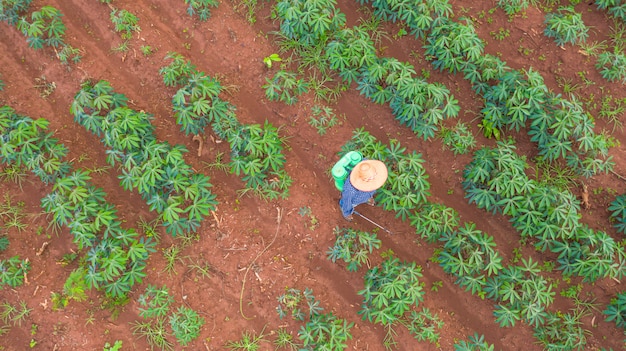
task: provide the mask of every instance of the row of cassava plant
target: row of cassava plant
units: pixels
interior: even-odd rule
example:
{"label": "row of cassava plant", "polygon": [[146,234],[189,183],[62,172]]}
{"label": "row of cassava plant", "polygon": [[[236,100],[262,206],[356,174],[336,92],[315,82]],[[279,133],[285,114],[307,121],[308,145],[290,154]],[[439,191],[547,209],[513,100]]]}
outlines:
{"label": "row of cassava plant", "polygon": [[[419,136],[425,139],[434,137],[438,129],[438,125],[443,119],[457,116],[459,111],[458,103],[445,86],[439,83],[429,83],[423,78],[417,77],[414,67],[394,58],[377,56],[374,42],[364,25],[349,28],[345,27],[345,16],[336,7],[335,1],[327,0],[314,2],[302,1],[281,1],[276,6],[277,15],[281,20],[280,40],[283,47],[307,55],[302,60],[309,63],[320,72],[334,80],[331,71],[344,84],[356,83],[360,92],[375,102],[381,104],[388,103],[396,119],[410,128]],[[434,6],[426,12],[448,12],[447,7]],[[320,27],[315,21],[324,21],[328,24]],[[416,26],[416,33],[420,32],[424,25],[422,21],[422,27]]]}
{"label": "row of cassava plant", "polygon": [[[607,150],[614,143],[607,135],[595,133],[593,118],[584,111],[582,103],[574,98],[568,100],[550,91],[544,83],[541,75],[532,69],[524,70],[513,70],[497,57],[484,53],[484,41],[479,38],[470,20],[456,22],[451,20],[452,11],[439,11],[433,18],[426,33],[425,53],[436,69],[462,74],[472,83],[474,90],[484,98],[483,119],[481,124],[487,136],[499,136],[501,131],[527,129],[532,141],[537,143],[540,157],[551,162],[565,158],[570,167],[587,177],[612,170],[613,164]],[[390,12],[398,13],[397,8],[410,8],[404,11],[411,13],[419,12],[417,4],[407,4],[397,7],[388,6],[392,2],[381,1],[373,3],[374,15]],[[411,20],[415,16],[407,16]]]}
{"label": "row of cassava plant", "polygon": [[279,130],[266,120],[263,125],[255,124],[242,124],[236,119],[235,106],[219,97],[224,88],[216,78],[211,77],[200,71],[180,54],[171,52],[166,57],[172,63],[160,69],[165,85],[179,87],[172,99],[174,115],[184,134],[205,134],[205,126],[210,126],[218,138],[228,141],[231,149],[229,166],[230,172],[242,177],[247,187],[245,191],[250,191],[264,199],[286,198],[293,179],[284,171],[285,157],[283,153],[285,139],[279,135]]}
{"label": "row of cassava plant", "polygon": [[526,161],[515,152],[515,146],[512,140],[499,141],[494,148],[484,147],[474,153],[474,157],[463,172],[464,179],[462,183],[465,190],[468,201],[492,213],[501,213],[510,217],[511,222],[524,238],[534,239],[536,249],[542,251],[550,251],[558,255],[558,267],[566,277],[577,275],[583,277],[583,281],[592,282],[605,277],[620,279],[626,274],[626,255],[622,246],[604,231],[596,231],[580,222],[580,201],[569,191],[529,178],[524,171],[529,167]]}
{"label": "row of cassava plant", "polygon": [[152,210],[158,213],[167,232],[174,236],[187,234],[196,231],[204,217],[214,210],[217,203],[215,196],[210,190],[211,184],[208,176],[196,172],[183,160],[183,154],[188,151],[181,145],[171,145],[166,142],[159,142],[154,133],[154,127],[151,122],[152,115],[128,108],[126,104],[127,97],[115,92],[109,83],[105,81],[94,83],[86,81],[74,98],[70,110],[76,121],[94,134],[102,137],[102,141],[107,148],[107,162],[112,166],[118,165],[121,172],[120,183],[125,190],[137,190]]}
{"label": "row of cassava plant", "polygon": [[[119,297],[126,295],[134,284],[140,283],[145,275],[144,270],[149,252],[153,251],[154,244],[149,240],[139,239],[137,233],[131,229],[122,229],[114,207],[105,201],[105,193],[91,184],[89,172],[81,170],[71,171],[71,165],[64,159],[68,150],[47,132],[48,122],[44,119],[34,120],[27,116],[19,115],[10,106],[0,107],[0,133],[3,143],[2,147],[3,153],[1,160],[3,164],[20,166],[32,171],[45,183],[53,183],[52,192],[41,199],[41,206],[44,211],[52,216],[51,224],[68,227],[78,250],[86,250],[84,264],[77,268],[72,279],[74,288],[69,291],[80,291],[82,285],[104,291],[108,296]],[[80,298],[82,294],[76,293],[71,295]]]}
{"label": "row of cassava plant", "polygon": [[77,293],[82,285],[104,291],[108,296],[116,298],[125,297],[136,283],[141,283],[146,274],[144,271],[149,254],[154,251],[155,242],[150,239],[140,238],[138,233],[132,228],[128,229],[122,227],[122,220],[118,217],[116,208],[105,200],[106,193],[100,188],[95,187],[90,181],[89,171],[78,169],[63,178],[58,179],[53,186],[52,191],[41,200],[41,205],[45,212],[52,216],[51,220],[55,225],[67,227],[78,249],[86,251],[84,263],[74,271],[72,279],[75,283],[65,291],[75,291],[67,297],[80,299],[82,295]]}
{"label": "row of cassava plant", "polygon": [[29,46],[35,49],[41,49],[45,47],[53,47],[57,57],[63,64],[76,63],[81,60],[80,50],[66,43],[64,38],[66,27],[62,20],[62,13],[54,7],[49,5],[41,7],[38,11],[33,11],[30,15],[30,20],[27,16],[30,6],[31,1],[8,1],[0,4],[0,21],[6,21],[8,24],[13,25],[25,36]]}

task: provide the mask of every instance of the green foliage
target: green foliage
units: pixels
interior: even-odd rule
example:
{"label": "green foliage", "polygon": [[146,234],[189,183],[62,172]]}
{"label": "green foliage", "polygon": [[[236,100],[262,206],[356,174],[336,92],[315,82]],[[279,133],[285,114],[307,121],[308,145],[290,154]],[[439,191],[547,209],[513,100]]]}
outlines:
{"label": "green foliage", "polygon": [[114,26],[115,31],[121,34],[122,39],[127,40],[131,39],[135,32],[139,32],[142,30],[138,24],[139,20],[137,16],[130,12],[126,10],[113,9],[110,14],[110,19]]}
{"label": "green foliage", "polygon": [[534,335],[537,340],[541,344],[547,349],[570,351],[576,350],[580,351],[586,349],[586,334],[591,333],[584,329],[580,320],[581,316],[580,312],[570,313],[557,313],[549,312],[544,323],[534,328]]}
{"label": "green foliage", "polygon": [[423,38],[426,32],[434,26],[436,21],[441,18],[448,18],[453,16],[452,5],[447,1],[421,1],[417,2],[409,0],[383,1],[378,1],[360,0],[360,4],[370,2],[374,10],[374,15],[378,18],[394,22],[401,20],[405,22],[411,31],[411,35],[413,35],[417,38]]}
{"label": "green foliage", "polygon": [[137,190],[153,211],[158,213],[168,233],[175,236],[196,231],[201,221],[216,206],[215,195],[208,190],[212,186],[207,175],[197,173],[184,161],[183,154],[188,151],[181,145],[172,146],[166,142],[158,142],[154,133],[154,127],[151,122],[152,115],[125,107],[126,98],[122,95],[113,92],[108,83],[102,81],[92,85],[89,81],[84,83],[81,90],[77,93],[70,109],[76,120],[88,130],[97,135],[103,134],[102,141],[108,148],[107,162],[112,166],[118,165],[122,172],[120,184],[126,190]]}
{"label": "green foliage", "polygon": [[228,349],[232,350],[253,351],[259,350],[261,346],[260,342],[267,341],[265,338],[266,335],[263,334],[264,330],[262,330],[259,335],[246,331],[243,334],[241,339],[236,341],[230,341],[224,346]]}
{"label": "green foliage", "polygon": [[602,277],[614,277],[618,279],[626,275],[626,268],[621,265],[626,260],[623,247],[604,232],[594,231],[580,222],[580,203],[576,196],[567,190],[545,183],[539,183],[527,177],[525,170],[528,166],[524,159],[515,153],[515,147],[512,141],[498,142],[496,149],[483,148],[475,152],[474,157],[463,173],[465,179],[462,183],[469,202],[494,213],[500,212],[511,217],[511,222],[523,237],[531,236],[536,239],[535,247],[542,251],[549,250],[558,254],[559,269],[567,276],[574,274],[582,276],[584,281],[594,281]]}
{"label": "green foliage", "polygon": [[336,0],[317,0],[313,1],[301,0],[281,0],[275,6],[275,13],[277,17],[281,19],[280,30],[283,35],[290,39],[295,40],[306,46],[315,46],[324,41],[336,31],[344,27],[346,20],[345,14],[341,13],[336,7]]}
{"label": "green foliage", "polygon": [[419,280],[422,276],[421,267],[412,262],[401,262],[396,258],[389,258],[382,262],[381,265],[368,270],[364,278],[364,289],[357,293],[363,296],[363,303],[359,312],[367,321],[378,323],[384,326],[389,326],[397,322],[413,306],[417,306],[423,299],[424,294],[423,285]]}
{"label": "green foliage", "polygon": [[29,9],[32,0],[0,0],[0,21],[5,21],[11,25],[15,25],[18,21],[21,16]]}
{"label": "green foliage", "polygon": [[461,72],[466,63],[478,61],[483,54],[485,45],[482,39],[479,38],[470,19],[464,19],[465,23],[455,22],[446,18],[439,18],[427,38],[427,43],[424,47],[426,50],[425,54],[429,57],[433,58],[433,66],[441,71],[446,70],[451,73]]}
{"label": "green foliage", "polygon": [[456,231],[444,234],[440,239],[444,244],[443,249],[439,254],[438,260],[444,271],[457,277],[456,283],[463,287],[468,291],[475,295],[484,296],[483,287],[485,286],[487,277],[496,276],[503,268],[502,263],[503,259],[495,249],[496,244],[494,238],[484,233],[477,229],[475,223],[466,223]]}
{"label": "green foliage", "polygon": [[165,321],[162,317],[141,322],[137,321],[132,323],[131,328],[132,334],[145,337],[147,342],[152,348],[156,347],[164,351],[173,351],[174,347],[171,341],[168,340],[169,334],[166,328]]}
{"label": "green foliage", "polygon": [[195,66],[178,54],[170,52],[166,58],[173,60],[171,64],[161,69],[166,85],[184,85],[173,97],[173,104],[177,121],[186,133],[203,133],[206,125],[210,125],[219,138],[228,140],[231,147],[231,159],[229,166],[232,173],[242,177],[247,187],[242,193],[250,191],[267,200],[273,200],[279,197],[286,198],[292,180],[283,169],[286,160],[283,154],[284,139],[278,134],[279,130],[266,121],[263,126],[256,124],[246,125],[239,123],[234,113],[235,107],[218,97],[223,88],[218,81],[196,70]]}
{"label": "green foliage", "polygon": [[476,332],[474,335],[468,337],[468,341],[462,340],[458,342],[454,344],[454,351],[494,351],[494,346],[486,342],[483,335],[479,336]]}
{"label": "green foliage", "polygon": [[607,308],[602,312],[607,316],[606,321],[608,322],[613,321],[618,328],[626,329],[626,292],[619,292],[613,300],[612,298]]}
{"label": "green foliage", "polygon": [[30,262],[26,259],[22,259],[17,255],[12,257],[5,260],[0,260],[0,289],[3,289],[5,285],[7,285],[12,288],[20,287],[24,282],[25,275],[30,271]]}
{"label": "green foliage", "polygon": [[415,229],[416,234],[430,243],[438,242],[442,236],[450,233],[458,227],[460,222],[460,217],[458,212],[452,208],[448,207],[443,204],[427,203],[409,217],[410,223]]}
{"label": "green foliage", "polygon": [[140,310],[139,315],[144,318],[164,317],[169,311],[169,307],[174,301],[165,284],[161,289],[149,284],[143,294],[138,297],[138,302],[141,307],[138,309]]}
{"label": "green foliage", "polygon": [[94,187],[89,181],[90,177],[88,171],[78,170],[66,177],[58,180],[53,187],[53,191],[41,200],[42,209],[53,216],[52,221],[58,225],[63,225],[69,228],[76,244],[81,249],[87,249],[85,264],[77,269],[76,274],[81,276],[88,288],[103,289],[108,296],[115,298],[124,297],[131,289],[134,284],[141,283],[145,275],[144,271],[149,253],[154,252],[154,242],[150,239],[139,238],[134,229],[123,229],[113,206],[105,202],[106,195],[102,189]]}
{"label": "green foliage", "polygon": [[336,125],[339,121],[337,117],[333,108],[326,106],[314,105],[311,109],[312,114],[309,120],[309,124],[317,129],[318,135],[322,136],[326,134],[328,129]]}
{"label": "green foliage", "polygon": [[186,85],[192,75],[198,72],[195,66],[181,55],[175,52],[168,52],[164,59],[173,61],[170,64],[161,68],[159,72],[163,77],[164,82],[166,86]]}
{"label": "green foliage", "polygon": [[425,204],[429,195],[430,183],[427,181],[428,177],[422,164],[424,161],[421,155],[415,152],[406,153],[406,148],[401,146],[399,142],[393,138],[387,147],[362,128],[354,131],[352,139],[342,147],[340,156],[352,150],[358,151],[366,158],[379,160],[385,163],[389,172],[387,182],[377,191],[376,200],[385,210],[396,211],[396,216],[406,220],[420,205]]}
{"label": "green foliage", "polygon": [[621,195],[617,196],[615,200],[611,202],[608,209],[611,213],[609,218],[614,223],[613,225],[618,232],[626,234],[626,193]]}
{"label": "green foliage", "polygon": [[443,328],[444,322],[435,314],[431,314],[430,310],[424,307],[420,312],[412,311],[411,312],[409,317],[405,324],[412,336],[419,341],[427,341],[438,346],[440,335],[438,331]]}
{"label": "green foliage", "polygon": [[17,114],[15,110],[8,106],[1,106],[0,111],[0,146],[0,163],[11,165],[24,166],[35,174],[45,183],[50,183],[63,176],[69,172],[70,167],[68,163],[62,160],[68,153],[67,148],[47,132],[49,122],[44,119],[34,120],[27,116]]}
{"label": "green foliage", "polygon": [[530,4],[528,0],[498,0],[498,6],[504,10],[507,15],[514,15],[521,11],[525,10]]}
{"label": "green foliage", "polygon": [[626,56],[619,46],[616,46],[613,52],[607,51],[603,52],[598,55],[597,63],[595,65],[596,69],[598,69],[603,78],[607,79],[610,83],[616,81],[626,84]]}
{"label": "green foliage", "polygon": [[121,340],[116,340],[113,345],[110,345],[107,341],[104,346],[103,351],[118,351],[122,349],[123,343]]}
{"label": "green foliage", "polygon": [[[302,293],[299,289],[287,288],[285,294],[278,297],[279,304],[276,309],[281,319],[290,313],[293,318],[298,321],[306,322],[300,329],[298,333],[299,338],[303,343],[302,351],[325,350],[339,351],[346,349],[348,340],[352,338],[350,331],[354,324],[335,316],[331,313],[322,313],[323,309],[315,298],[312,291],[307,288]],[[302,310],[305,303],[308,313],[305,314]]]}
{"label": "green foliage", "polygon": [[51,46],[55,48],[59,48],[65,45],[63,37],[65,33],[66,27],[61,19],[62,13],[57,9],[51,6],[43,6],[39,11],[35,11],[31,15],[32,22],[29,23],[26,17],[22,17],[17,24],[17,28],[27,37],[27,41],[29,46],[35,49],[40,49],[46,46]]}
{"label": "green foliage", "polygon": [[327,251],[328,259],[335,263],[339,258],[348,264],[347,267],[348,271],[356,271],[365,263],[369,263],[368,256],[372,253],[373,249],[378,249],[381,245],[381,241],[377,237],[375,233],[370,233],[348,228],[343,228],[335,227],[334,232],[336,239],[334,246]]}
{"label": "green foliage", "polygon": [[626,3],[622,0],[595,0],[595,3],[598,8],[603,10],[607,10],[608,14],[612,16],[621,20],[626,23]]}
{"label": "green foliage", "polygon": [[576,45],[585,42],[588,36],[588,31],[589,29],[582,20],[582,14],[575,11],[573,7],[565,7],[563,6],[558,8],[557,12],[547,14],[544,23],[547,25],[543,33],[548,37],[554,38],[557,45],[562,46],[568,43]]}
{"label": "green foliage", "polygon": [[0,306],[0,319],[6,324],[11,324],[15,326],[21,326],[22,324],[32,311],[32,309],[28,307],[25,301],[20,301],[19,306],[13,305],[5,300]]}
{"label": "green foliage", "polygon": [[358,81],[358,90],[373,101],[380,104],[389,103],[395,118],[425,140],[435,136],[438,126],[444,119],[457,116],[460,109],[458,102],[444,85],[437,83],[430,84],[426,80],[414,76],[416,73],[414,67],[406,63],[402,63],[394,58],[380,58],[363,71]]}
{"label": "green foliage", "polygon": [[63,287],[63,295],[68,298],[80,302],[85,301],[87,298],[86,292],[87,286],[82,270],[75,270],[70,273]]}
{"label": "green foliage", "polygon": [[6,250],[10,242],[8,237],[4,235],[0,235],[0,253]]}
{"label": "green foliage", "polygon": [[455,126],[449,129],[443,126],[442,127],[440,132],[440,136],[444,145],[454,152],[455,155],[468,153],[472,149],[476,146],[476,140],[471,132],[463,122],[458,122]]}
{"label": "green foliage", "polygon": [[180,306],[177,311],[174,312],[170,315],[169,320],[173,333],[177,340],[181,345],[185,346],[196,338],[198,337],[201,328],[205,322],[204,318],[200,317],[195,311],[190,308],[184,306]]}
{"label": "green foliage", "polygon": [[187,13],[191,16],[197,15],[201,21],[206,21],[210,18],[211,14],[211,8],[216,8],[219,4],[219,0],[185,0],[185,4],[188,4]]}
{"label": "green foliage", "polygon": [[265,90],[265,94],[268,99],[272,101],[280,101],[290,105],[295,104],[298,100],[298,96],[309,91],[309,85],[304,79],[298,79],[296,73],[280,70],[279,69],[272,78],[266,78],[266,83],[261,87]]}
{"label": "green foliage", "polygon": [[377,60],[374,44],[368,32],[362,27],[354,27],[352,28],[345,28],[340,30],[335,33],[325,47],[325,51],[324,56],[327,60],[330,68],[337,71],[344,82],[350,83],[358,80],[359,72],[371,65]]}

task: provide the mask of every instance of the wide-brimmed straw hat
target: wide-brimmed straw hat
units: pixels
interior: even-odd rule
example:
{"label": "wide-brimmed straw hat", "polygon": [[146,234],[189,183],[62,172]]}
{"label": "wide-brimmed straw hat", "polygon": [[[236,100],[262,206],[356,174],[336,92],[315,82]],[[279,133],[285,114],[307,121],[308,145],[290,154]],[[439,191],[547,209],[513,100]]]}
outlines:
{"label": "wide-brimmed straw hat", "polygon": [[383,162],[376,160],[365,160],[358,163],[353,169],[350,175],[350,183],[358,190],[367,192],[375,190],[381,187],[385,182],[388,176],[388,170]]}

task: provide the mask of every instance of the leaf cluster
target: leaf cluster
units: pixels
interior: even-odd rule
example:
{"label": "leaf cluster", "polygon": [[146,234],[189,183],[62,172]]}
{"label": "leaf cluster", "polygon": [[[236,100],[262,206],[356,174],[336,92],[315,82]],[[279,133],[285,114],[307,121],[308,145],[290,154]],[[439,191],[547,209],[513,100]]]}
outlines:
{"label": "leaf cluster", "polygon": [[467,153],[476,146],[476,140],[471,132],[463,122],[458,122],[455,126],[451,128],[447,128],[444,126],[441,127],[440,136],[444,145],[452,151],[453,151],[455,155],[459,154],[463,154]]}
{"label": "leaf cluster", "polygon": [[443,328],[444,322],[439,318],[437,314],[432,314],[428,308],[422,308],[422,310],[418,312],[412,310],[405,324],[411,335],[418,341],[427,341],[433,344],[437,345],[441,334],[437,331]]}
{"label": "leaf cluster", "polygon": [[576,312],[572,313],[560,313],[548,312],[545,323],[539,326],[535,327],[533,336],[537,339],[539,344],[541,344],[546,348],[570,351],[578,350],[578,351],[586,349],[587,341],[586,337],[589,332],[583,328],[583,324],[580,319],[582,314]]}
{"label": "leaf cluster", "polygon": [[10,258],[4,260],[0,260],[0,290],[6,285],[12,288],[20,287],[24,282],[25,275],[30,271],[30,263],[27,259],[22,259],[17,255]]}
{"label": "leaf cluster", "polygon": [[67,148],[47,132],[49,122],[43,118],[35,120],[27,116],[21,115],[9,106],[1,106],[0,111],[0,146],[0,163],[7,164],[14,164],[18,166],[24,166],[35,174],[46,184],[53,182],[57,179],[66,175],[70,169],[70,165],[64,159],[68,152]]}
{"label": "leaf cluster", "polygon": [[459,213],[451,207],[445,206],[447,205],[428,202],[422,206],[415,212],[409,216],[410,223],[415,229],[416,234],[430,243],[436,243],[442,236],[450,233],[459,226],[460,220]]}
{"label": "leaf cluster", "polygon": [[424,294],[423,285],[420,281],[422,274],[422,269],[413,262],[400,262],[398,258],[391,258],[385,260],[378,266],[368,270],[364,278],[364,289],[357,293],[363,296],[363,302],[359,312],[367,321],[378,323],[384,326],[389,326],[399,321],[412,306],[416,306],[423,301]]}
{"label": "leaf cluster", "polygon": [[281,19],[280,32],[288,38],[295,40],[306,46],[315,46],[322,43],[336,31],[344,27],[346,22],[346,16],[337,8],[335,0],[281,0],[275,6],[275,16]]}
{"label": "leaf cluster", "polygon": [[16,27],[27,37],[27,41],[29,46],[35,49],[40,49],[46,46],[51,46],[55,48],[60,48],[66,45],[63,38],[65,34],[66,27],[61,19],[62,13],[57,9],[51,6],[44,6],[38,11],[34,11],[31,15],[31,22],[25,17],[21,17]]}
{"label": "leaf cluster", "polygon": [[23,14],[29,10],[30,4],[33,0],[0,0],[0,21],[6,21],[10,25],[15,25]]}
{"label": "leaf cluster", "polygon": [[454,346],[454,351],[494,351],[494,345],[490,344],[485,341],[484,335],[479,335],[476,333],[470,336],[469,336],[467,341],[465,340],[458,341]]}
{"label": "leaf cluster", "polygon": [[188,4],[187,13],[191,16],[197,15],[201,21],[206,21],[210,18],[211,14],[211,8],[216,8],[219,4],[219,0],[185,0],[185,4]]}
{"label": "leaf cluster", "polygon": [[615,200],[610,203],[608,210],[611,211],[610,220],[614,223],[613,225],[617,231],[621,233],[626,234],[626,193],[621,195],[617,196]]}
{"label": "leaf cluster", "polygon": [[115,31],[121,34],[122,39],[127,40],[131,39],[135,32],[139,32],[142,30],[138,24],[139,20],[137,16],[130,12],[123,9],[119,10],[113,8],[110,14],[110,19],[114,26]]}
{"label": "leaf cluster", "polygon": [[375,233],[364,232],[349,228],[342,228],[337,227],[333,230],[336,237],[335,244],[327,250],[328,259],[334,263],[340,259],[347,263],[347,267],[348,271],[356,271],[365,263],[370,263],[368,258],[374,249],[378,249],[381,245],[381,241],[377,237]]}
{"label": "leaf cluster", "polygon": [[265,94],[268,99],[272,101],[280,101],[285,103],[288,105],[294,105],[298,100],[298,96],[309,91],[309,84],[302,78],[298,78],[296,73],[283,70],[279,70],[270,78],[266,77],[266,83],[261,87],[265,90]]}
{"label": "leaf cluster", "polygon": [[606,51],[599,54],[595,66],[599,71],[603,78],[607,79],[610,83],[616,81],[626,84],[626,57],[620,47],[616,46],[613,52]]}
{"label": "leaf cluster", "polygon": [[190,308],[181,305],[177,310],[170,315],[169,320],[173,333],[180,345],[185,346],[198,337],[200,330],[205,323],[204,318],[200,317],[197,312]]}
{"label": "leaf cluster", "polygon": [[175,299],[170,295],[168,289],[165,285],[160,288],[149,284],[143,294],[138,297],[138,302],[141,307],[138,309],[140,310],[139,315],[144,318],[156,318],[165,316],[169,312],[169,308]]}
{"label": "leaf cluster", "polygon": [[608,14],[616,18],[626,22],[626,2],[622,0],[595,0],[595,3],[598,8],[603,10],[607,10]]}
{"label": "leaf cluster", "polygon": [[626,292],[619,292],[610,302],[607,307],[602,313],[607,316],[606,321],[608,322],[613,321],[617,327],[621,328],[626,329]]}
{"label": "leaf cluster", "polygon": [[339,121],[333,108],[326,106],[314,105],[311,109],[312,115],[310,116],[309,123],[312,126],[317,129],[318,134],[322,136],[326,134],[328,129],[336,125]]}
{"label": "leaf cluster", "polygon": [[[293,288],[288,288],[285,294],[278,297],[279,304],[276,309],[281,319],[289,313],[297,321],[306,322],[300,329],[298,333],[299,338],[303,343],[303,350],[311,351],[316,350],[330,350],[337,351],[344,350],[347,346],[347,341],[352,338],[350,331],[354,324],[333,315],[333,313],[322,313],[323,309],[313,295],[313,291],[307,288],[303,291]],[[303,308],[307,309],[308,313],[303,313]],[[306,307],[302,306],[306,303]]]}
{"label": "leaf cluster", "polygon": [[585,42],[588,36],[588,32],[589,28],[585,25],[582,19],[582,14],[575,11],[573,6],[562,6],[557,9],[557,12],[547,14],[544,23],[547,25],[543,33],[548,37],[554,38],[557,45],[562,46],[568,43],[576,45]]}

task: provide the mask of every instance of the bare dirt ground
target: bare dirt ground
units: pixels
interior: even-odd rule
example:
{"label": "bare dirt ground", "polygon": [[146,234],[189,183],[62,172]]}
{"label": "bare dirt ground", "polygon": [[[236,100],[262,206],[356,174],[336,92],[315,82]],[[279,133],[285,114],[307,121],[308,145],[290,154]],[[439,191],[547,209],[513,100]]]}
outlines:
{"label": "bare dirt ground", "polygon": [[[223,350],[227,341],[239,339],[244,332],[267,333],[283,326],[295,335],[300,325],[289,319],[280,320],[275,310],[277,297],[288,287],[312,290],[324,309],[355,323],[349,350],[383,350],[384,329],[359,317],[364,269],[354,274],[326,259],[326,252],[334,242],[333,228],[347,226],[370,231],[376,227],[357,217],[353,223],[344,222],[336,202],[340,196],[327,172],[338,159],[337,154],[356,128],[363,127],[386,144],[393,137],[409,149],[422,153],[431,186],[431,200],[456,208],[464,222],[476,222],[478,228],[495,237],[502,255],[511,260],[520,237],[504,217],[491,215],[466,202],[461,185],[461,171],[471,158],[471,154],[455,156],[437,140],[424,142],[394,120],[388,107],[373,104],[352,89],[344,93],[334,108],[346,119],[322,137],[308,123],[313,97],[305,96],[294,106],[268,101],[261,87],[269,73],[261,59],[279,50],[271,33],[279,28],[270,18],[270,3],[260,3],[254,26],[229,1],[222,2],[206,23],[187,16],[184,1],[114,1],[114,6],[137,14],[142,32],[131,40],[131,49],[124,54],[111,51],[121,40],[109,20],[110,7],[95,1],[32,1],[32,10],[48,4],[63,12],[67,42],[83,51],[83,59],[69,70],[58,62],[51,49],[33,51],[15,28],[0,22],[0,78],[5,84],[0,100],[21,114],[48,119],[57,138],[69,148],[76,167],[105,167],[105,149],[98,139],[72,120],[68,107],[84,79],[108,80],[116,91],[129,97],[132,108],[154,114],[158,139],[187,146],[186,162],[210,176],[219,204],[215,217],[202,222],[199,241],[185,247],[174,274],[165,273],[163,251],[179,242],[165,234],[150,260],[145,281],[134,289],[129,302],[116,313],[103,307],[102,295],[92,290],[86,302],[72,302],[64,310],[52,311],[49,294],[60,291],[73,265],[63,266],[55,263],[75,248],[68,232],[35,234],[37,226],[48,226],[39,206],[40,199],[51,190],[32,175],[23,190],[10,183],[3,183],[1,192],[24,202],[32,222],[26,232],[8,232],[11,244],[3,255],[29,257],[32,267],[27,284],[16,289],[0,289],[0,301],[25,301],[33,311],[21,326],[12,327],[0,340],[5,350],[27,350],[32,339],[37,340],[36,350],[101,350],[105,342],[123,341],[123,350],[149,350],[146,340],[133,336],[129,323],[139,319],[137,300],[147,284],[168,286],[178,305],[188,305],[207,319],[199,337],[185,349],[194,350]],[[212,162],[217,152],[229,153],[227,143],[218,144],[208,140],[202,157],[195,154],[196,144],[181,133],[172,116],[171,98],[175,90],[164,85],[158,70],[168,63],[162,59],[171,50],[182,54],[208,75],[218,75],[223,84],[233,86],[224,98],[237,107],[237,118],[243,123],[263,123],[267,118],[287,137],[286,170],[295,180],[288,199],[268,203],[253,197],[236,195],[245,184],[231,174],[207,168],[203,162]],[[454,279],[428,260],[437,246],[420,241],[413,228],[379,207],[362,209],[362,213],[395,233],[378,232],[383,246],[371,256],[371,266],[381,263],[380,253],[391,249],[401,260],[414,261],[424,268],[424,281],[428,291],[423,304],[445,321],[439,345],[417,342],[402,328],[398,328],[398,350],[452,350],[455,342],[477,332],[500,350],[540,350],[528,325],[500,329],[493,316],[493,302],[473,296],[454,284]],[[598,84],[585,87],[585,93],[601,95],[600,84],[617,97],[626,97],[621,84],[608,84],[595,70],[591,61],[571,46],[560,48],[542,34],[544,13],[532,7],[525,14],[510,21],[500,9],[492,15],[493,22],[478,25],[480,36],[488,41],[487,52],[499,55],[513,68],[532,67],[542,73],[548,86],[558,92],[557,75],[580,82],[579,71]],[[467,82],[456,76],[435,72],[423,56],[422,43],[408,36],[384,42],[384,54],[432,72],[430,81],[440,81],[452,91],[462,108],[459,119],[470,124],[480,145],[493,145],[494,140],[484,139],[478,128],[480,105]],[[133,226],[139,218],[155,218],[138,194],[125,191],[118,185],[117,172],[113,170],[93,177],[93,184],[103,188],[128,225]],[[589,350],[605,348],[624,349],[623,334],[598,311],[584,318]],[[591,191],[591,209],[582,214],[589,226],[615,234],[608,221],[607,204],[614,199],[601,191]],[[589,40],[606,40],[609,22],[593,5],[580,4],[577,8],[592,27]],[[585,288],[602,308],[623,286],[613,280],[603,280]],[[590,189],[613,189],[619,194],[626,192],[626,184],[614,175],[601,175],[587,181]],[[452,1],[456,13],[477,14],[495,7],[495,1],[457,1]],[[626,174],[624,155],[625,133],[619,129],[613,134],[623,145],[612,150],[618,174]],[[355,1],[339,1],[339,6],[352,26],[363,13]],[[525,134],[515,134],[519,151],[531,159],[538,152]],[[202,277],[188,267],[191,262],[206,262],[212,267],[210,277]],[[43,79],[56,85],[54,91],[45,98],[36,86]],[[490,32],[508,28],[511,37],[501,41],[491,38]],[[312,229],[310,219],[298,213],[306,206],[319,222]],[[572,306],[558,296],[553,308],[565,311]],[[151,45],[157,52],[146,57],[139,51],[140,45]],[[547,260],[527,246],[522,254]],[[392,36],[399,28],[389,23],[383,28]],[[444,283],[437,293],[429,289],[436,280]],[[50,243],[42,255],[35,255],[45,242]],[[262,349],[273,350],[271,343],[261,343]],[[529,55],[519,48],[532,49]],[[598,128],[609,127],[598,121]]]}

